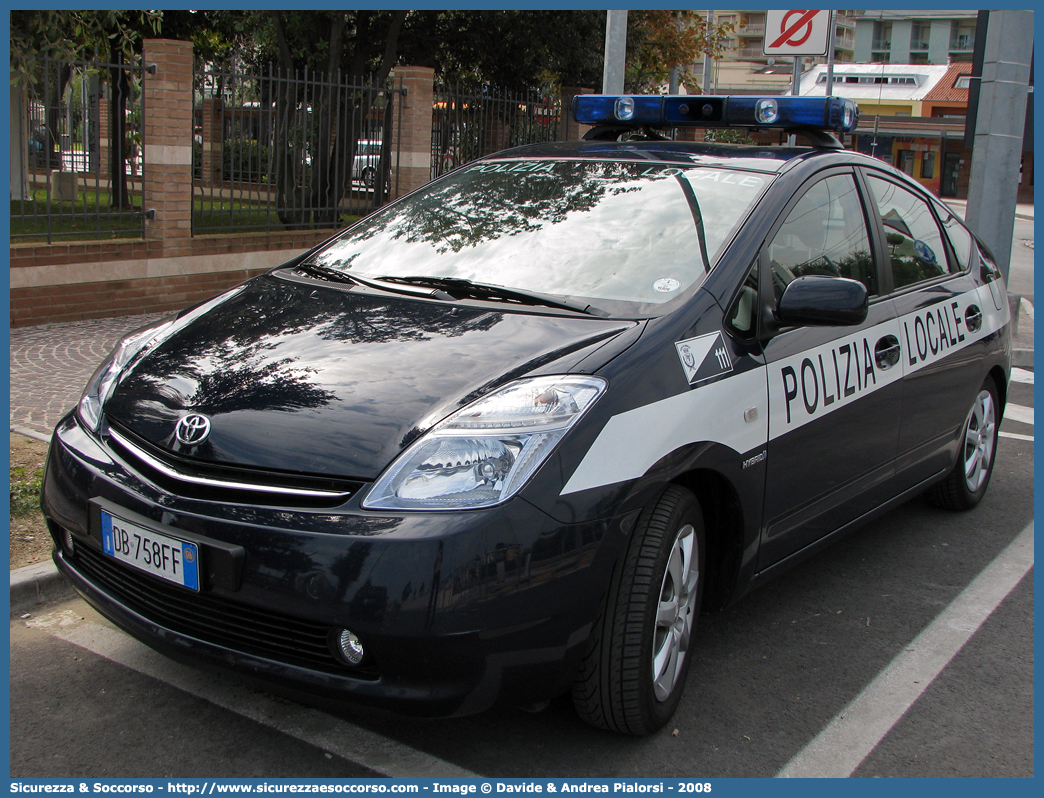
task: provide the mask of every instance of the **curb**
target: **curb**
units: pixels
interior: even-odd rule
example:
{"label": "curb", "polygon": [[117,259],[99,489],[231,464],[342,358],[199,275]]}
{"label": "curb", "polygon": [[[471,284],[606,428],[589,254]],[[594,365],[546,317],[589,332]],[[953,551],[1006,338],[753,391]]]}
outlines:
{"label": "curb", "polygon": [[43,434],[31,429],[11,425],[10,432],[24,436],[41,442],[49,445],[51,440],[51,436]]}
{"label": "curb", "polygon": [[10,612],[16,612],[36,605],[55,600],[73,597],[75,592],[72,586],[59,572],[53,562],[48,561],[16,569],[10,572]]}
{"label": "curb", "polygon": [[1013,349],[1011,365],[1014,367],[1034,368],[1033,357],[1034,349]]}

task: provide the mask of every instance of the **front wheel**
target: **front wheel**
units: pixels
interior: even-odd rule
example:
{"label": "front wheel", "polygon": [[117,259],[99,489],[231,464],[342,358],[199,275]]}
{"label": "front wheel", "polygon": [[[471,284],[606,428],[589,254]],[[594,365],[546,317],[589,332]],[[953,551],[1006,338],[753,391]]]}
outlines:
{"label": "front wheel", "polygon": [[375,177],[376,173],[374,168],[369,166],[362,169],[361,176],[362,181],[367,188],[372,188],[376,183]]}
{"label": "front wheel", "polygon": [[600,618],[595,622],[573,690],[574,706],[582,719],[596,727],[638,735],[651,733],[665,724],[673,714],[681,698],[690,664],[692,635],[696,627],[702,597],[705,549],[703,517],[697,498],[685,488],[671,484],[641,512],[627,550],[615,567]]}
{"label": "front wheel", "polygon": [[933,505],[952,510],[967,510],[977,505],[986,492],[995,462],[999,427],[1001,419],[997,391],[993,379],[988,377],[975,398],[965,423],[957,462],[952,470],[943,481],[929,489],[926,496]]}

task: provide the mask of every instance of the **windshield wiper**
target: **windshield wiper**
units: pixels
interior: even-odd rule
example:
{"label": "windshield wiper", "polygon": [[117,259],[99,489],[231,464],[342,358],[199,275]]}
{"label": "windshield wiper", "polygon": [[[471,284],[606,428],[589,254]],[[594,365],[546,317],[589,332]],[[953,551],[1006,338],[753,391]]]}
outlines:
{"label": "windshield wiper", "polygon": [[303,262],[296,267],[300,271],[332,281],[346,283],[353,283],[404,295],[430,297],[442,300],[454,301],[454,297],[436,287],[435,290],[411,290],[402,286],[379,279],[368,278],[357,274],[334,269],[312,262]]}
{"label": "windshield wiper", "polygon": [[575,301],[563,297],[471,281],[463,278],[416,276],[395,277],[383,276],[381,281],[398,282],[414,285],[430,286],[477,298],[498,298],[555,308],[565,309],[600,317],[609,317],[609,313],[599,308],[582,301]]}

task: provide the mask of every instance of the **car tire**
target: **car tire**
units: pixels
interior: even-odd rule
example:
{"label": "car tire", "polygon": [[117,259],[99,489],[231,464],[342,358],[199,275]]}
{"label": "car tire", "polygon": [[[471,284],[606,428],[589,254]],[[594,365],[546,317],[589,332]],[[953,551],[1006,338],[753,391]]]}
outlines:
{"label": "car tire", "polygon": [[703,516],[697,498],[685,488],[671,484],[641,512],[625,553],[616,563],[600,616],[594,624],[572,692],[574,705],[582,720],[596,727],[637,735],[649,734],[664,725],[673,714],[681,698],[691,661],[691,637],[696,627],[702,598],[705,549]]}
{"label": "car tire", "polygon": [[987,377],[976,397],[963,427],[958,459],[954,467],[944,480],[927,490],[926,497],[932,505],[952,510],[967,510],[977,505],[984,495],[989,483],[996,457],[1000,420],[1000,406],[996,387],[992,378]]}
{"label": "car tire", "polygon": [[365,167],[361,173],[361,178],[364,185],[368,188],[372,188],[375,184],[375,169],[372,167]]}

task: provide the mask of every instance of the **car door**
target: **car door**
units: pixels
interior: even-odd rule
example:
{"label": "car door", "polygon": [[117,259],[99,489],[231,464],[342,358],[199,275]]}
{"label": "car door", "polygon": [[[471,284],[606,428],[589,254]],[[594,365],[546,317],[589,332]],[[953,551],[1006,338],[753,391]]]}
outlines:
{"label": "car door", "polygon": [[994,300],[987,289],[985,298],[980,295],[980,284],[974,277],[979,258],[971,235],[952,214],[885,173],[867,169],[866,180],[877,214],[893,284],[893,295],[901,331],[903,392],[896,470],[898,491],[907,490],[953,466],[958,437],[981,381],[981,350],[969,343],[981,329],[984,311],[993,311]]}
{"label": "car door", "polygon": [[898,329],[894,304],[884,296],[861,188],[853,169],[828,171],[809,182],[785,210],[761,253],[762,284],[773,288],[761,295],[763,317],[770,318],[786,284],[798,276],[819,275],[862,281],[870,298],[866,321],[856,326],[780,328],[762,342],[768,370],[770,419],[762,541],[758,569],[769,566],[871,510],[892,495],[901,395],[901,369],[898,365]]}

